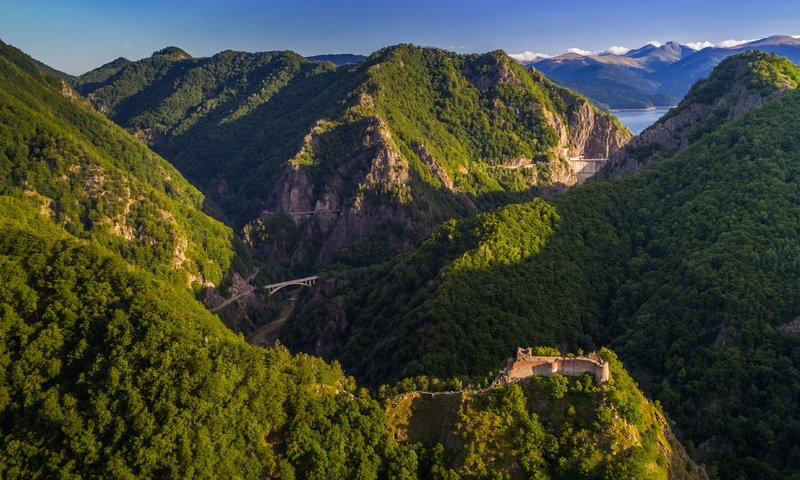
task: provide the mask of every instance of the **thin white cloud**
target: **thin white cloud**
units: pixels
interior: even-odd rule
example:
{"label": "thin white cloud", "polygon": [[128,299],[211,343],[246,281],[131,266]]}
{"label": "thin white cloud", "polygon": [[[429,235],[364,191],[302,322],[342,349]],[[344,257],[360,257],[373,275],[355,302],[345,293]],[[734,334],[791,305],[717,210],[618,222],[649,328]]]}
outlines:
{"label": "thin white cloud", "polygon": [[524,52],[515,54],[509,54],[510,57],[520,62],[530,62],[535,61],[541,59],[552,58],[552,56],[544,53],[535,52],[529,51]]}
{"label": "thin white cloud", "polygon": [[800,39],[800,35],[791,35],[791,37],[796,39]]}
{"label": "thin white cloud", "polygon": [[566,51],[569,53],[572,53],[584,56],[592,55],[594,52],[591,51],[578,48],[570,48]]}
{"label": "thin white cloud", "polygon": [[733,47],[754,41],[755,39],[738,40],[734,39],[728,39],[718,43],[717,46],[723,48],[729,48]]}
{"label": "thin white cloud", "polygon": [[653,41],[648,42],[648,45],[650,45],[654,47],[658,48],[662,46],[662,43],[658,41],[653,40]]}
{"label": "thin white cloud", "polygon": [[623,55],[631,50],[630,49],[630,48],[619,46],[611,46],[605,51],[608,53],[614,55]]}
{"label": "thin white cloud", "polygon": [[739,46],[743,44],[751,42],[756,39],[745,39],[741,40],[733,39],[728,39],[716,43],[708,41],[696,42],[689,42],[685,44],[687,46],[695,50],[700,50],[704,48],[710,47],[725,48],[731,48]]}
{"label": "thin white cloud", "polygon": [[709,41],[704,41],[700,42],[691,42],[684,44],[688,47],[694,50],[702,50],[702,49],[715,46],[715,44]]}

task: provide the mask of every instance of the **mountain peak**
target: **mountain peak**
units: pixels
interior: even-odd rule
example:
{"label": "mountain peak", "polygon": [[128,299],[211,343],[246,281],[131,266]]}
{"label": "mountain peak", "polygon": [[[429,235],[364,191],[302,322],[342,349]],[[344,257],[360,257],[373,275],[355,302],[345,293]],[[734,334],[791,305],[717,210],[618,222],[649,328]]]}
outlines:
{"label": "mountain peak", "polygon": [[118,67],[120,68],[128,64],[132,63],[130,60],[125,57],[119,57],[105,64],[98,68],[103,68]]}
{"label": "mountain peak", "polygon": [[681,104],[696,100],[708,102],[709,99],[715,99],[724,95],[731,95],[741,91],[755,91],[762,95],[772,97],[779,91],[789,88],[795,88],[800,80],[800,69],[787,59],[778,55],[757,50],[748,50],[742,53],[726,58],[714,69],[709,77],[696,83],[690,90]]}
{"label": "mountain peak", "polygon": [[354,65],[360,63],[368,57],[359,54],[343,53],[338,54],[323,54],[310,56],[306,57],[307,60],[312,61],[326,62],[326,61],[338,66],[347,65]]}
{"label": "mountain peak", "polygon": [[174,60],[181,60],[190,59],[193,57],[183,50],[179,48],[174,46],[170,46],[155,52],[151,56],[151,58],[159,57],[168,58]]}
{"label": "mountain peak", "polygon": [[800,45],[800,38],[796,38],[788,35],[776,35],[739,45],[733,48],[750,47],[773,46],[780,45],[790,45],[795,46]]}

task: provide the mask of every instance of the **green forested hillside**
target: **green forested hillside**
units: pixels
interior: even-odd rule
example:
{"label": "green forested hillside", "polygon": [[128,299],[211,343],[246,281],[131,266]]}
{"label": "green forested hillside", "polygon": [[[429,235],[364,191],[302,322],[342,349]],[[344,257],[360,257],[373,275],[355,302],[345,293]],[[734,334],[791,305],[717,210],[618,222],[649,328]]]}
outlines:
{"label": "green forested hillside", "polygon": [[[293,356],[281,345],[268,350],[248,345],[197,302],[174,270],[180,268],[153,254],[173,237],[159,237],[149,229],[177,224],[196,247],[180,243],[185,251],[214,252],[208,245],[230,252],[229,231],[200,212],[204,198],[159,158],[85,107],[57,79],[42,75],[27,56],[4,44],[0,64],[3,74],[0,94],[3,174],[0,195],[0,479],[75,478],[362,478],[573,478],[576,473],[588,478],[703,478],[654,408],[644,398],[609,352],[603,353],[613,364],[613,381],[598,387],[590,377],[568,380],[562,377],[475,394],[460,414],[465,443],[447,442],[448,455],[468,460],[460,466],[443,456],[443,446],[429,438],[411,439],[397,435],[397,405],[405,402],[402,394],[387,394],[392,388],[380,389],[382,405],[336,365],[302,354]],[[512,451],[498,434],[485,443],[483,433],[490,424],[503,428],[504,435],[517,435]],[[134,238],[123,244],[114,239],[123,227],[125,220],[134,217]],[[169,48],[159,55],[183,57],[185,53]],[[128,209],[143,208],[140,216],[128,217]],[[604,442],[587,450],[585,439]],[[119,214],[119,202],[129,202]]]}
{"label": "green forested hillside", "polygon": [[395,437],[414,444],[420,463],[428,478],[487,478],[581,479],[604,478],[647,479],[665,478],[680,479],[706,478],[705,473],[691,462],[666,426],[663,413],[644,398],[612,352],[604,349],[601,353],[611,367],[611,381],[605,385],[596,385],[591,375],[575,378],[559,376],[533,378],[529,381],[481,392],[471,391],[429,393],[414,391],[390,396],[384,401],[389,427]]}
{"label": "green forested hillside", "polygon": [[[704,478],[671,435],[659,413],[647,402],[610,352],[603,353],[612,364],[612,382],[598,387],[590,376],[574,380],[558,377],[464,396],[464,410],[435,404],[410,406],[406,393],[384,396],[384,409],[337,366],[306,355],[293,356],[283,347],[266,349],[250,346],[223,326],[185,291],[134,267],[94,243],[75,239],[23,201],[0,195],[0,477],[7,479],[66,478],[364,478],[575,478]],[[400,435],[401,423],[410,421],[419,428],[419,415],[460,419],[451,434],[462,440],[445,442],[447,455],[436,437]]]}
{"label": "green forested hillside", "polygon": [[80,93],[93,90],[108,81],[111,77],[119,72],[123,68],[132,62],[126,58],[120,57],[78,77],[74,77],[71,82]]}
{"label": "green forested hillside", "polygon": [[187,293],[145,272],[137,271],[93,243],[74,240],[26,204],[0,196],[0,391],[0,475],[4,478],[264,478],[375,478],[379,474],[393,477],[394,459],[402,453],[386,431],[379,405],[361,392],[338,369],[308,356],[293,357],[283,348],[267,350],[249,346],[228,330]]}
{"label": "green forested hillside", "polygon": [[[194,59],[184,55],[160,55],[125,65],[103,82],[96,81],[102,72],[89,72],[77,87],[98,108],[121,125],[137,133],[207,192],[236,226],[247,225],[248,240],[269,257],[302,270],[337,257],[339,249],[360,240],[353,248],[363,252],[375,241],[393,248],[359,257],[361,262],[374,262],[404,247],[445,219],[531,197],[532,187],[571,181],[568,166],[562,161],[566,148],[569,155],[606,156],[623,145],[630,135],[611,117],[594,109],[586,100],[521,67],[500,51],[482,55],[458,55],[440,50],[402,45],[381,50],[359,65],[335,68],[331,63],[310,62],[291,52],[246,53],[225,51],[210,58]],[[276,214],[320,210],[322,216],[288,217],[280,215],[259,216],[265,209]]]}
{"label": "green forested hillside", "polygon": [[197,288],[220,281],[230,264],[233,255],[231,230],[203,213],[205,197],[187,182],[175,168],[107,119],[95,112],[61,80],[43,73],[31,59],[13,47],[0,43],[0,194],[23,199],[63,226],[74,236],[93,240],[117,252],[130,261],[157,273]]}
{"label": "green forested hillside", "polygon": [[570,350],[612,345],[648,394],[660,401],[684,437],[719,478],[774,478],[800,475],[800,418],[795,407],[800,399],[800,339],[788,323],[800,315],[800,196],[800,93],[789,92],[707,134],[680,154],[635,177],[587,184],[553,200],[512,206],[465,221],[447,223],[416,250],[377,268],[329,272],[329,280],[286,328],[284,338],[292,346],[328,354],[367,383],[423,373],[436,375],[485,374],[517,344],[547,344]]}

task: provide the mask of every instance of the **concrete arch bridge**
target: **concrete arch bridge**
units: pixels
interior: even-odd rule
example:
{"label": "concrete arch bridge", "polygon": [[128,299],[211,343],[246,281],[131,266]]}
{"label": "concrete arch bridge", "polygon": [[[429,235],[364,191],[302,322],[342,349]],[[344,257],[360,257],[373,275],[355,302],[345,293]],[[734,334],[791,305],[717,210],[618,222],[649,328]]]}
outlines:
{"label": "concrete arch bridge", "polygon": [[[310,287],[314,285],[319,277],[317,276],[310,276],[308,277],[300,278],[272,284],[266,285],[260,288],[265,288],[270,296],[282,288],[290,286],[301,286]],[[248,283],[248,288],[226,300],[221,304],[211,309],[211,311],[216,313],[235,301],[248,295],[258,288],[253,286]]]}

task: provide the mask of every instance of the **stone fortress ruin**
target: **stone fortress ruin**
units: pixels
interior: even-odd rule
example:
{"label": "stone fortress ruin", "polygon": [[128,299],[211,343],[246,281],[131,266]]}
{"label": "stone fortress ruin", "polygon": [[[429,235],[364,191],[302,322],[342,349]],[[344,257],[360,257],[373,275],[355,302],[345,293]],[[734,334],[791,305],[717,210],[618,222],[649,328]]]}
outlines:
{"label": "stone fortress ruin", "polygon": [[516,358],[509,358],[506,367],[499,373],[495,382],[512,383],[537,375],[550,377],[556,374],[567,376],[580,376],[586,373],[593,374],[598,384],[606,383],[610,378],[609,364],[593,352],[587,356],[569,358],[560,356],[540,356],[532,354],[532,348],[527,348],[518,348]]}

